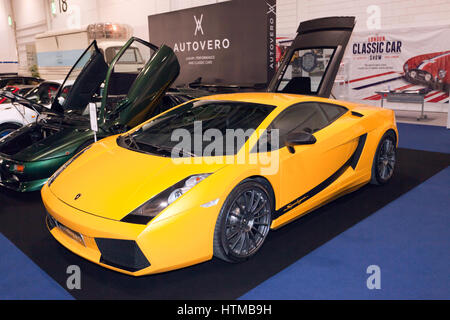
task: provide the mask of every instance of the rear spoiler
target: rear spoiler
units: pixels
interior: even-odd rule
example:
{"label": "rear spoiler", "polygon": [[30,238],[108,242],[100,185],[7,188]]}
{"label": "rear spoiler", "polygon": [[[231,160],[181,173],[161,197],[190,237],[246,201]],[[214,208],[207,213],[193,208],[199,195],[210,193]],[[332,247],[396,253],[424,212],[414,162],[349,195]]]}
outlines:
{"label": "rear spoiler", "polygon": [[355,23],[355,17],[326,17],[322,18],[305,21],[300,23],[298,28],[297,33],[305,34],[314,31],[330,30],[331,29],[336,30],[340,29],[341,30],[353,30]]}
{"label": "rear spoiler", "polygon": [[194,89],[203,89],[208,91],[219,92],[236,92],[244,90],[251,90],[262,91],[266,89],[267,85],[264,83],[259,83],[251,85],[228,84],[211,84],[201,83],[198,78],[197,80],[193,82],[188,84],[188,87]]}

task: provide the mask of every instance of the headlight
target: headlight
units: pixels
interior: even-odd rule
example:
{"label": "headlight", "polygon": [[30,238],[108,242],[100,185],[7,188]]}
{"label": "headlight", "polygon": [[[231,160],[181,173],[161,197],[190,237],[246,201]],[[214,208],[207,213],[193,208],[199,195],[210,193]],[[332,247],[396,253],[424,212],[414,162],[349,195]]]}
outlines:
{"label": "headlight", "polygon": [[209,173],[207,174],[192,175],[180,181],[174,185],[158,194],[130,213],[121,220],[122,222],[126,222],[146,225],[150,221],[173,202],[200,182],[210,175]]}
{"label": "headlight", "polygon": [[14,166],[13,164],[12,171],[19,173],[23,173],[25,168],[25,166],[21,164],[15,164]]}
{"label": "headlight", "polygon": [[445,78],[447,71],[442,69],[438,71],[438,77],[441,79]]}
{"label": "headlight", "polygon": [[51,185],[60,174],[75,160],[79,157],[91,147],[91,145],[90,145],[78,153],[70,159],[62,166],[49,178],[48,183],[49,188]]}

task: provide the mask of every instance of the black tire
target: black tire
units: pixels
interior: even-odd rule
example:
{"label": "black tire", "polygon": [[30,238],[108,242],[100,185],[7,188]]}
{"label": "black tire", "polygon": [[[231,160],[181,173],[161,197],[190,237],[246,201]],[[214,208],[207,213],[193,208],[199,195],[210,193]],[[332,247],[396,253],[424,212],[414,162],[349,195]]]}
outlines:
{"label": "black tire", "polygon": [[396,136],[393,131],[389,131],[384,134],[379,143],[374,157],[372,168],[372,172],[371,183],[377,185],[382,185],[387,183],[391,179],[393,175],[395,170],[396,158]]}
{"label": "black tire", "polygon": [[5,136],[13,131],[14,131],[21,127],[20,125],[11,123],[0,124],[0,138],[4,137]]}
{"label": "black tire", "polygon": [[221,210],[216,223],[214,235],[214,256],[227,262],[236,263],[245,261],[255,254],[262,246],[268,234],[272,220],[272,213],[274,206],[274,200],[272,195],[270,186],[266,183],[251,179],[247,179],[234,188],[227,198]]}

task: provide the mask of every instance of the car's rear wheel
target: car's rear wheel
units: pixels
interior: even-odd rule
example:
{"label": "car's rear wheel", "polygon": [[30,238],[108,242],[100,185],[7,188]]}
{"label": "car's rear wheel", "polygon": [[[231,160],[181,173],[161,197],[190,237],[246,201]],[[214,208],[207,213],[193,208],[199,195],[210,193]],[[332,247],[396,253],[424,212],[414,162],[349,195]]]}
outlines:
{"label": "car's rear wheel", "polygon": [[375,155],[372,168],[372,176],[371,183],[378,185],[386,184],[392,177],[395,169],[396,159],[396,137],[394,132],[388,130],[383,136],[378,145]]}
{"label": "car's rear wheel", "polygon": [[272,220],[273,201],[272,196],[267,185],[256,180],[245,180],[233,189],[223,205],[216,224],[214,238],[214,255],[219,258],[228,262],[241,262],[246,260],[255,254],[262,246],[268,234]]}
{"label": "car's rear wheel", "polygon": [[0,138],[1,138],[20,128],[20,126],[16,124],[8,123],[4,124],[1,124],[0,127]]}

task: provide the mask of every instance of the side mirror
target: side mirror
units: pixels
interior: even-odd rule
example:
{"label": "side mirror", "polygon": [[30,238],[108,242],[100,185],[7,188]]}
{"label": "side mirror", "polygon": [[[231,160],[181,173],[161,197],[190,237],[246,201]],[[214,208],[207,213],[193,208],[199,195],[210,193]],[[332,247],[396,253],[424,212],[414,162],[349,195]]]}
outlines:
{"label": "side mirror", "polygon": [[285,144],[287,147],[290,153],[295,153],[295,151],[294,146],[298,145],[302,145],[313,144],[317,141],[315,137],[311,134],[306,132],[300,132],[298,133],[291,133],[286,136],[285,140]]}

